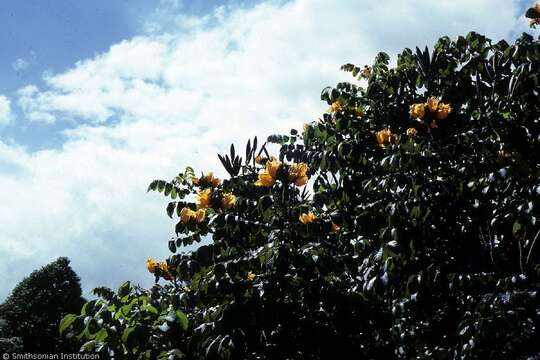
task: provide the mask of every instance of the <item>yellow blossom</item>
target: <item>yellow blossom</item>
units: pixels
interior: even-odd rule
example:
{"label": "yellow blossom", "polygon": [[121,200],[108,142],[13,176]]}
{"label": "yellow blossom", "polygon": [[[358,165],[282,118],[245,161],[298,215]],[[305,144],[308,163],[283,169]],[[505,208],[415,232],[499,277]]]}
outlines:
{"label": "yellow blossom", "polygon": [[387,128],[376,133],[376,139],[379,145],[383,147],[387,144],[391,143],[391,142],[395,141],[396,136]]}
{"label": "yellow blossom", "polygon": [[440,120],[445,119],[448,117],[448,116],[452,111],[451,105],[443,103],[439,103],[438,109],[436,114],[436,118]]}
{"label": "yellow blossom", "polygon": [[424,117],[425,113],[425,106],[427,106],[423,103],[415,103],[417,104],[412,104],[410,107],[410,115],[415,118],[417,119],[421,119]]}
{"label": "yellow blossom", "polygon": [[205,209],[200,209],[196,211],[191,210],[190,208],[185,207],[181,210],[180,214],[180,218],[182,223],[186,224],[193,220],[197,223],[201,223],[204,220],[205,216]]}
{"label": "yellow blossom", "polygon": [[330,232],[332,233],[336,233],[340,230],[340,226],[339,226],[333,222],[332,221],[331,228]]}
{"label": "yellow blossom", "polygon": [[167,280],[172,280],[173,278],[173,277],[170,272],[169,269],[168,265],[166,261],[163,261],[159,263],[159,267],[160,269],[163,273],[163,278],[165,278]]}
{"label": "yellow blossom", "polygon": [[196,223],[200,223],[205,220],[204,219],[206,214],[206,210],[204,209],[200,209],[195,212],[195,216],[194,218]]}
{"label": "yellow blossom", "polygon": [[275,181],[275,179],[271,176],[270,176],[266,170],[264,172],[258,175],[258,179],[255,183],[256,186],[270,187],[274,185]]}
{"label": "yellow blossom", "polygon": [[180,218],[182,223],[187,224],[191,219],[194,215],[195,212],[192,210],[186,207],[183,207],[180,213]]}
{"label": "yellow blossom", "polygon": [[412,137],[416,137],[417,133],[417,130],[414,128],[408,128],[406,132],[407,136]]}
{"label": "yellow blossom", "polygon": [[208,208],[210,205],[212,192],[210,188],[202,190],[197,194],[197,198],[198,204],[197,203],[198,208]]}
{"label": "yellow blossom", "polygon": [[439,101],[436,97],[430,96],[432,97],[429,97],[426,104],[429,110],[434,113],[435,112],[437,111],[439,103]]}
{"label": "yellow blossom", "polygon": [[361,73],[361,76],[366,79],[370,77],[372,69],[367,65],[365,65]]}
{"label": "yellow blossom", "polygon": [[304,224],[307,224],[312,222],[316,220],[317,218],[317,217],[313,212],[309,212],[307,213],[302,213],[299,217],[299,221]]}
{"label": "yellow blossom", "polygon": [[308,167],[306,163],[294,163],[289,166],[288,171],[289,180],[295,184],[297,186],[302,186],[306,184],[308,180],[307,171],[308,171]]}
{"label": "yellow blossom", "polygon": [[257,275],[254,273],[250,271],[249,271],[246,278],[247,278],[247,280],[251,282],[254,281]]}
{"label": "yellow blossom", "polygon": [[277,172],[281,166],[281,163],[274,158],[272,159],[266,163],[266,167],[268,174],[274,178],[276,178]]}
{"label": "yellow blossom", "polygon": [[336,102],[333,102],[328,110],[328,111],[332,113],[339,112],[343,110],[342,104],[338,101],[334,101]]}
{"label": "yellow blossom", "polygon": [[274,185],[276,178],[277,172],[281,166],[280,162],[274,159],[273,159],[266,162],[266,168],[260,175],[259,173],[258,179],[255,183],[256,186],[260,186],[269,187]]}
{"label": "yellow blossom", "polygon": [[150,273],[154,273],[157,267],[159,266],[157,262],[152,258],[148,258],[146,261],[146,266],[148,270]]}
{"label": "yellow blossom", "polygon": [[236,201],[236,197],[231,193],[224,193],[223,195],[222,202],[222,206],[224,209],[228,209],[235,205]]}

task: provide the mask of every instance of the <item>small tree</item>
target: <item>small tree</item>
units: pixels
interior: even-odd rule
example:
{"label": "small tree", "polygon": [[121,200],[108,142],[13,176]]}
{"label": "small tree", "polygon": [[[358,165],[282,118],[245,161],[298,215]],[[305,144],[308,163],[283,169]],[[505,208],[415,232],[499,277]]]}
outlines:
{"label": "small tree", "polygon": [[59,338],[58,329],[61,318],[69,313],[79,312],[85,300],[81,296],[80,279],[69,265],[70,261],[64,257],[60,257],[55,261],[33,272],[19,283],[13,290],[11,294],[0,307],[0,317],[6,321],[5,327],[9,329],[9,336],[22,339],[23,350],[29,352],[49,352],[78,349],[69,341]]}
{"label": "small tree", "polygon": [[[175,238],[168,243],[173,256],[163,261],[148,260],[147,268],[156,278],[156,285],[148,291],[126,283],[116,292],[100,288],[96,293],[102,298],[86,303],[81,315],[68,315],[60,327],[80,336],[87,351],[114,353],[116,358],[259,359],[413,359],[523,359],[540,354],[540,248],[538,240],[540,236],[540,42],[525,33],[511,46],[506,41],[494,42],[474,32],[455,40],[440,38],[432,51],[404,49],[391,69],[388,55],[380,52],[371,66],[342,66],[361,81],[324,89],[320,97],[331,106],[319,120],[305,125],[303,131],[269,137],[269,141],[281,144],[279,159],[272,158],[265,147],[249,141],[244,156],[234,149],[220,158],[231,178],[222,181],[209,174],[197,177],[190,168],[171,181],[156,180],[148,187],[171,198],[166,214],[178,218]],[[212,242],[191,252],[178,252],[178,247],[196,242],[210,233]],[[305,189],[309,177],[313,191]]]}

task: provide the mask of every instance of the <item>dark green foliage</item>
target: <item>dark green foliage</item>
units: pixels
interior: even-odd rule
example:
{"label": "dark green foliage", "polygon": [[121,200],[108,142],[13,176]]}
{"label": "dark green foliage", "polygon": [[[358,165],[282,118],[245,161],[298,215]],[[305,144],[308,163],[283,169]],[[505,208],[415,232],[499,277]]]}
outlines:
{"label": "dark green foliage", "polygon": [[[237,199],[234,208],[207,210],[207,220],[200,224],[178,222],[168,265],[172,280],[145,290],[125,285],[115,293],[104,288],[97,291],[101,298],[87,304],[81,315],[66,318],[66,328],[79,335],[87,350],[116,354],[116,358],[261,359],[525,359],[540,356],[540,241],[540,161],[540,43],[525,33],[512,46],[503,41],[494,44],[482,35],[471,33],[454,41],[442,37],[432,49],[403,50],[394,69],[385,53],[379,54],[370,68],[347,64],[342,67],[368,82],[356,84],[344,83],[323,90],[321,98],[333,107],[318,123],[307,124],[302,134],[294,130],[288,136],[274,135],[268,140],[281,145],[279,160],[285,163],[307,162],[313,191],[294,186],[285,164],[274,173],[277,181],[268,187],[253,186],[263,168],[257,165],[249,148],[244,165],[231,148],[231,157],[220,157],[232,177],[212,190],[213,205],[223,192],[233,192]],[[409,113],[411,104],[426,102],[432,95],[453,108],[447,118],[435,119],[436,113],[415,120]],[[189,253],[177,253],[177,246],[193,243],[209,233],[214,241]],[[189,176],[183,176],[175,193],[195,193]],[[196,203],[167,206],[169,217],[186,206],[195,209]],[[312,211],[318,219],[303,225],[298,216]],[[394,134],[378,142],[376,134],[386,128]],[[167,185],[154,182],[150,188],[162,191]]]}
{"label": "dark green foliage", "polygon": [[62,317],[69,313],[79,312],[85,300],[81,296],[80,280],[70,266],[68,258],[62,257],[40,269],[33,272],[16,286],[4,303],[0,305],[0,317],[6,321],[5,328],[10,337],[16,337],[22,340],[23,350],[27,352],[38,352],[71,351],[79,348],[71,341],[61,339],[58,333],[58,326]]}
{"label": "dark green foliage", "polygon": [[8,324],[4,319],[0,319],[0,353],[5,353],[22,352],[23,346],[21,337],[14,337],[11,329]]}

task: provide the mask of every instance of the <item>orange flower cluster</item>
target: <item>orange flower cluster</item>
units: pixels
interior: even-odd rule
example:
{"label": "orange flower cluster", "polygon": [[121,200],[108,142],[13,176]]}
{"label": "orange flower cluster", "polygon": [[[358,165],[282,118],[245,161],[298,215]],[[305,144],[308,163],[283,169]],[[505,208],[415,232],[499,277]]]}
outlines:
{"label": "orange flower cluster", "polygon": [[[203,209],[211,207],[212,195],[213,194],[212,189],[208,188],[199,191],[197,195],[197,205],[198,209]],[[236,202],[236,197],[231,193],[223,193],[221,201],[221,208],[228,209],[234,206]]]}
{"label": "orange flower cluster", "polygon": [[334,113],[343,111],[343,105],[338,101],[336,101],[332,103],[328,110],[328,112]]}
{"label": "orange flower cluster", "polygon": [[254,273],[250,271],[249,271],[246,277],[249,282],[253,282],[255,279],[257,275]]}
{"label": "orange flower cluster", "polygon": [[423,121],[427,114],[431,114],[431,119],[433,119],[430,124],[430,127],[434,128],[438,127],[436,121],[446,119],[453,109],[450,105],[442,102],[437,98],[432,96],[424,103],[417,103],[410,105],[410,115],[419,121]]}
{"label": "orange flower cluster", "polygon": [[264,171],[258,175],[258,179],[255,183],[256,186],[270,187],[274,185],[276,180],[278,170],[281,168],[281,163],[276,160],[271,160],[266,162],[266,166]]}
{"label": "orange flower cluster", "polygon": [[191,222],[198,223],[199,223],[203,222],[206,215],[206,210],[204,209],[199,209],[196,211],[191,210],[190,208],[185,207],[181,210],[180,214],[180,218],[182,223],[187,224]]}
{"label": "orange flower cluster", "polygon": [[164,275],[163,277],[168,280],[172,280],[173,277],[170,272],[169,269],[167,262],[165,261],[158,262],[152,258],[148,258],[146,261],[146,265],[147,269],[150,273],[155,273],[157,269],[160,269],[161,271]]}
{"label": "orange flower cluster", "polygon": [[388,144],[389,144],[396,141],[397,140],[397,136],[391,132],[392,131],[388,128],[385,129],[380,131],[376,133],[376,139],[379,146],[384,147]]}
{"label": "orange flower cluster", "polygon": [[307,225],[308,224],[316,220],[317,218],[317,217],[313,212],[309,212],[307,213],[302,213],[299,217],[299,221],[302,223]]}
{"label": "orange flower cluster", "polygon": [[371,76],[372,70],[372,68],[370,66],[366,65],[364,65],[364,67],[361,73],[361,77],[367,79]]}
{"label": "orange flower cluster", "polygon": [[408,128],[406,132],[407,136],[412,138],[416,137],[417,133],[417,130],[414,128]]}
{"label": "orange flower cluster", "polygon": [[289,181],[293,182],[296,186],[302,186],[306,184],[308,180],[307,171],[308,171],[308,167],[306,163],[294,163],[290,165],[288,169],[288,173]]}
{"label": "orange flower cluster", "polygon": [[277,180],[278,172],[284,167],[286,168],[287,176],[290,182],[294,183],[297,186],[302,186],[306,184],[308,180],[307,172],[309,169],[306,163],[294,163],[290,165],[285,165],[274,159],[266,161],[264,171],[258,175],[258,179],[255,183],[256,186],[269,187],[273,186]]}

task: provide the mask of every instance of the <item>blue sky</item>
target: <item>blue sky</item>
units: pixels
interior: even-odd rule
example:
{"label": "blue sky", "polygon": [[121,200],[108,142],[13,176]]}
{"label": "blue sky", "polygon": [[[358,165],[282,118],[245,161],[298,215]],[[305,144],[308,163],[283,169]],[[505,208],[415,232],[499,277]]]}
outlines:
{"label": "blue sky", "polygon": [[[5,0],[0,3],[0,23],[3,29],[0,33],[0,42],[3,46],[0,55],[0,94],[13,96],[18,89],[30,83],[39,85],[43,85],[42,77],[44,73],[59,73],[71,67],[79,60],[89,58],[106,51],[113,44],[148,32],[144,25],[149,21],[157,19],[161,11],[173,11],[195,16],[201,16],[220,5],[220,1],[199,1],[182,3],[175,1],[145,0],[113,1],[105,0],[83,1],[59,0]],[[2,129],[3,135],[34,150],[60,146],[63,138],[59,132],[67,124],[48,126],[38,123],[27,126],[15,123]],[[13,112],[17,118],[25,117],[18,107],[12,107]]]}
{"label": "blue sky", "polygon": [[388,0],[383,2],[372,0],[208,1],[152,0],[108,1],[36,0],[6,0],[0,2],[1,43],[0,66],[0,256],[0,301],[26,274],[60,256],[69,256],[86,292],[97,285],[115,286],[127,279],[147,285],[153,281],[143,266],[148,255],[160,259],[168,256],[167,240],[171,237],[175,223],[165,216],[166,200],[156,194],[146,194],[146,187],[153,178],[171,178],[186,166],[193,165],[197,171],[211,171],[224,176],[215,153],[225,151],[231,142],[242,143],[249,137],[287,131],[317,118],[326,106],[318,100],[321,88],[352,79],[338,69],[342,63],[369,64],[378,51],[386,51],[393,56],[404,47],[431,45],[442,35],[457,36],[475,30],[492,38],[512,40],[522,31],[529,31],[522,14],[530,3],[516,0]]}

